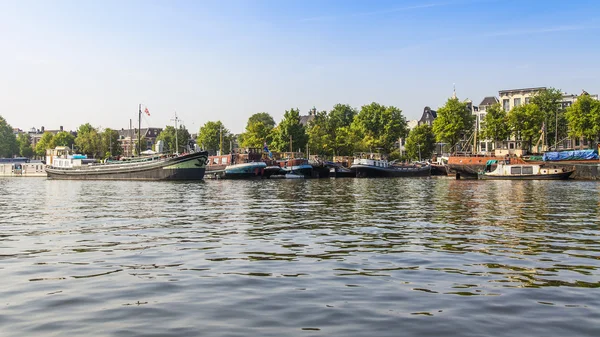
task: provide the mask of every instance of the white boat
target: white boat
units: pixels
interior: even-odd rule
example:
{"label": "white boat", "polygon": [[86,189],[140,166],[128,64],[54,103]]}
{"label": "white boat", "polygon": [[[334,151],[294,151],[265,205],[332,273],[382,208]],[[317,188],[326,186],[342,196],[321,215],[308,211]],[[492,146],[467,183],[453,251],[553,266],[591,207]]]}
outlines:
{"label": "white boat", "polygon": [[46,177],[45,164],[39,161],[37,162],[31,162],[26,158],[0,158],[0,177]]}
{"label": "white boat", "polygon": [[[489,180],[554,180],[567,179],[574,173],[575,169],[568,170],[565,168],[547,168],[541,165],[529,164],[507,164],[501,160],[490,160],[486,165],[486,169],[478,174],[478,179]],[[496,165],[495,169],[491,170],[493,165]]]}

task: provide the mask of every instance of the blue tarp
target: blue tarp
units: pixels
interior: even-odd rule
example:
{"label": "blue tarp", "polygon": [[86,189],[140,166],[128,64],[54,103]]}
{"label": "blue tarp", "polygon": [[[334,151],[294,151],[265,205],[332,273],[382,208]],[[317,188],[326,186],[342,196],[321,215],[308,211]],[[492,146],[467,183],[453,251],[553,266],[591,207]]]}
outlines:
{"label": "blue tarp", "polygon": [[599,160],[598,153],[594,150],[576,150],[574,151],[548,152],[544,153],[543,157],[543,161],[551,161],[572,160]]}

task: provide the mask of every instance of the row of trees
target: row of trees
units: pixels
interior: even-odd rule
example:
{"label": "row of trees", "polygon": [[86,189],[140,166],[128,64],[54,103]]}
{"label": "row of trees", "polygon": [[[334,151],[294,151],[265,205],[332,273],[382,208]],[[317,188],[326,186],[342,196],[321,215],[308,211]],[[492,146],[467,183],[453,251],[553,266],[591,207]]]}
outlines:
{"label": "row of trees", "polygon": [[[397,143],[400,138],[406,138],[406,156],[411,159],[430,158],[437,141],[448,145],[446,150],[453,151],[457,145],[473,133],[475,118],[467,104],[451,97],[438,111],[432,127],[425,125],[418,126],[409,133],[405,117],[400,109],[375,103],[362,106],[360,111],[344,104],[336,104],[331,111],[313,111],[314,117],[306,127],[302,124],[299,109],[290,109],[285,112],[282,120],[277,125],[272,116],[264,112],[254,114],[249,118],[244,132],[238,137],[240,147],[260,148],[266,142],[271,150],[282,152],[308,149],[310,153],[326,156],[341,155],[351,155],[356,152],[380,152],[390,154],[390,158],[400,158]],[[513,137],[524,141],[525,146],[531,146],[539,137],[543,126],[547,134],[557,136],[547,138],[551,147],[558,140],[568,136],[596,141],[600,133],[600,102],[585,94],[580,96],[574,104],[565,110],[559,108],[562,97],[560,90],[551,88],[540,92],[532,97],[529,103],[518,106],[506,113],[498,103],[489,107],[482,123],[479,139],[501,141]],[[95,158],[103,158],[122,155],[123,151],[118,141],[119,135],[115,130],[94,128],[88,122],[78,128],[76,137],[67,132],[45,133],[35,147],[31,147],[31,137],[25,133],[15,137],[11,126],[0,116],[0,158],[15,155],[30,157],[34,154],[43,157],[46,149],[61,146],[76,147],[79,152]],[[202,148],[214,152],[222,147],[223,153],[229,153],[232,148],[234,137],[221,121],[209,121],[200,128],[196,142]],[[164,151],[184,151],[191,138],[187,128],[167,126],[156,139],[164,142]],[[146,140],[142,139],[142,150],[146,149]]]}
{"label": "row of trees", "polygon": [[499,103],[488,109],[482,127],[482,137],[488,139],[496,141],[505,140],[511,136],[525,141],[524,145],[527,150],[540,138],[543,132],[550,147],[556,148],[558,142],[567,137],[586,139],[592,142],[597,142],[600,131],[600,101],[593,99],[590,95],[585,93],[579,96],[574,104],[565,109],[561,109],[562,93],[556,89],[549,89],[540,92],[531,98],[529,103],[515,107],[509,112],[504,111]]}
{"label": "row of trees", "polygon": [[[276,125],[274,119],[267,113],[263,112],[252,115],[247,122],[245,132],[240,135],[238,140],[240,147],[261,148],[266,142],[271,150],[280,152],[291,151],[304,151],[308,148],[310,153],[328,156],[337,155],[348,155],[358,151],[377,151],[387,153],[393,152],[396,141],[407,134],[407,124],[401,110],[392,106],[384,106],[376,103],[363,106],[359,112],[348,105],[338,104],[330,111],[314,111],[314,117],[305,127],[301,122],[299,109],[291,109],[286,111],[280,123]],[[230,144],[231,136],[220,120],[216,122],[208,122],[200,129],[197,141],[198,145],[210,151],[219,149],[221,129],[223,131],[225,144]],[[223,152],[227,153],[229,149],[223,146]]]}

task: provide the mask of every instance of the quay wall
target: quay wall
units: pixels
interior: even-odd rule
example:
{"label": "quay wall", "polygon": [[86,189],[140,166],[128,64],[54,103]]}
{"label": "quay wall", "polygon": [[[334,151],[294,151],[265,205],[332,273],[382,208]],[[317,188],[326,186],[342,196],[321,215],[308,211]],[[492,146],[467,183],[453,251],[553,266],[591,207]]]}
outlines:
{"label": "quay wall", "polygon": [[546,166],[552,166],[570,168],[575,167],[575,171],[571,178],[578,180],[600,180],[599,174],[600,168],[600,163],[585,163],[563,162],[546,162]]}

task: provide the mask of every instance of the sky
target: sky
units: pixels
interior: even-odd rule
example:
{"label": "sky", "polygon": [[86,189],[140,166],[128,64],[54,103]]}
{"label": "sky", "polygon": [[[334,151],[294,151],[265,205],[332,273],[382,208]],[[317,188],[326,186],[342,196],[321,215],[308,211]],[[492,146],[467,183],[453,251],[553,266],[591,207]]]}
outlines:
{"label": "sky", "polygon": [[425,106],[440,107],[451,96],[454,84],[459,99],[471,99],[476,105],[486,96],[498,96],[498,90],[541,86],[554,87],[569,93],[600,93],[600,1],[454,0],[341,1],[309,0],[133,1],[60,1],[0,0],[0,113],[12,126],[26,130],[37,128],[74,130],[84,122],[100,128],[127,129],[130,122],[137,123],[138,103],[148,107],[150,115],[142,118],[142,127],[161,127],[172,125],[175,112],[193,134],[207,121],[221,120],[231,132],[241,133],[252,113],[269,112],[278,123],[286,110],[297,108],[305,115],[310,109],[329,110],[338,102],[358,108],[372,102],[399,107],[407,119],[419,119]]}

